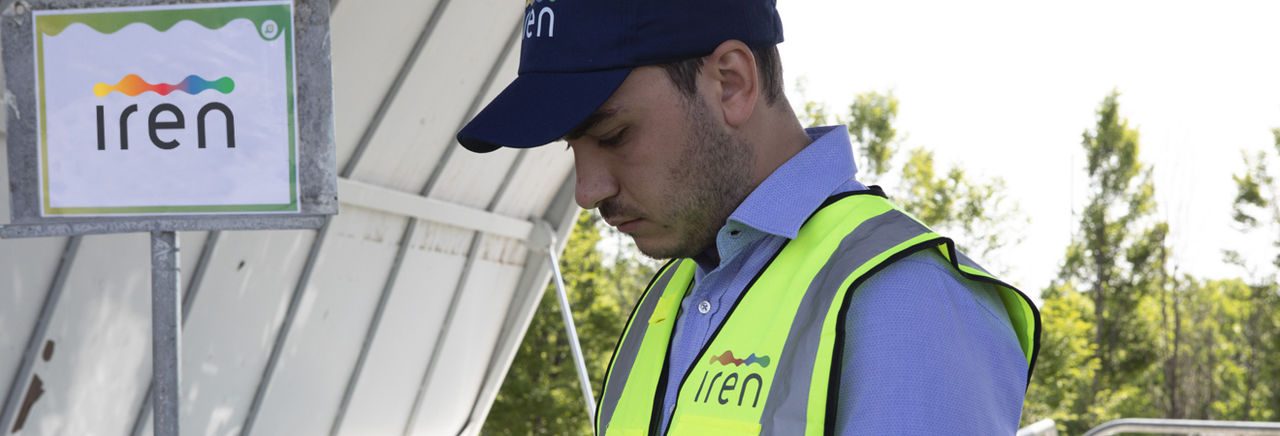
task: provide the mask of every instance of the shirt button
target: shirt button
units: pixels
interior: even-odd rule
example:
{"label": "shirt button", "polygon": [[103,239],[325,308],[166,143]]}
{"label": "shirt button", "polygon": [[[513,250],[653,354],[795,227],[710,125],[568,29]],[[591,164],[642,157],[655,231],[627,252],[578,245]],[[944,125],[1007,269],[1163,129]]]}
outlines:
{"label": "shirt button", "polygon": [[706,314],[710,312],[712,308],[712,306],[710,302],[706,300],[702,300],[698,305],[698,311],[702,314]]}

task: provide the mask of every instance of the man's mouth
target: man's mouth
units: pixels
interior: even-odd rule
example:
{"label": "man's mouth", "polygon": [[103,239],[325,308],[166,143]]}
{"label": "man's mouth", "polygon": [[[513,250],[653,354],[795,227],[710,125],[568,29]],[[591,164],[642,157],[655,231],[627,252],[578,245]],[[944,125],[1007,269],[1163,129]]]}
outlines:
{"label": "man's mouth", "polygon": [[644,219],[627,217],[617,218],[610,217],[605,219],[606,223],[624,233],[628,233],[634,229]]}

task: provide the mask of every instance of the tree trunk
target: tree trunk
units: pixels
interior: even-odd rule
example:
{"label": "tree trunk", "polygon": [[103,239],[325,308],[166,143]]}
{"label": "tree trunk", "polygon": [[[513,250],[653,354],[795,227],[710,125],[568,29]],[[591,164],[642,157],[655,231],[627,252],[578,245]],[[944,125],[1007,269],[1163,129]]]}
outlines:
{"label": "tree trunk", "polygon": [[1184,407],[1178,395],[1178,388],[1181,383],[1179,373],[1180,357],[1180,345],[1182,337],[1180,295],[1176,290],[1177,284],[1173,292],[1174,336],[1173,346],[1174,348],[1174,356],[1172,370],[1172,389],[1171,393],[1172,413],[1172,418],[1184,418]]}
{"label": "tree trunk", "polygon": [[[1178,377],[1178,366],[1180,331],[1180,323],[1178,317],[1177,296],[1175,292],[1172,310],[1174,314],[1173,326],[1170,325],[1170,313],[1169,295],[1172,291],[1162,283],[1161,292],[1161,317],[1166,339],[1172,332],[1171,349],[1165,359],[1164,366],[1165,385],[1167,398],[1167,405],[1166,416],[1170,418],[1182,418],[1178,396],[1179,381]],[[1164,278],[1162,274],[1162,282]]]}
{"label": "tree trunk", "polygon": [[1099,363],[1098,369],[1095,373],[1091,389],[1090,398],[1095,398],[1097,393],[1102,389],[1106,374],[1110,373],[1109,364],[1109,356],[1111,349],[1111,345],[1107,339],[1109,323],[1105,315],[1105,309],[1108,302],[1107,289],[1110,285],[1108,267],[1112,264],[1108,252],[1115,247],[1109,247],[1105,224],[1106,219],[1104,213],[1099,221],[1094,224],[1092,231],[1093,235],[1091,243],[1092,247],[1095,273],[1093,288],[1095,335],[1095,343],[1097,347],[1095,353]]}

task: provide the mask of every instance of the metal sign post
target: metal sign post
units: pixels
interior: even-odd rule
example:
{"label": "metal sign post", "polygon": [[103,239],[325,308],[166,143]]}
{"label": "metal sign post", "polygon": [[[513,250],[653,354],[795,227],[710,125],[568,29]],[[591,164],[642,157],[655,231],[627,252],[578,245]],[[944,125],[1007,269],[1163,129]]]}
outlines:
{"label": "metal sign post", "polygon": [[178,236],[174,231],[156,231],[151,233],[152,340],[154,428],[157,435],[179,435],[179,400],[181,348],[180,343],[181,316],[179,258]]}
{"label": "metal sign post", "polygon": [[[318,229],[338,210],[329,48],[329,0],[21,0],[8,5],[0,19],[8,107],[7,155],[10,180],[11,222],[0,227],[0,238],[147,232],[151,234],[152,372],[155,435],[179,435],[181,308],[178,231]],[[7,419],[14,399],[6,399],[0,419]]]}

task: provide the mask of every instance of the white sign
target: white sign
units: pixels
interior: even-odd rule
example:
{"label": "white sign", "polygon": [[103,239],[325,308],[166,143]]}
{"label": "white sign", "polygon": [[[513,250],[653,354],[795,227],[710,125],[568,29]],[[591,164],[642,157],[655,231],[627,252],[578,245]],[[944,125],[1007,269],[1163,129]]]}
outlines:
{"label": "white sign", "polygon": [[298,212],[298,195],[292,4],[289,0],[168,6],[92,9],[34,12],[42,216],[90,216]]}

